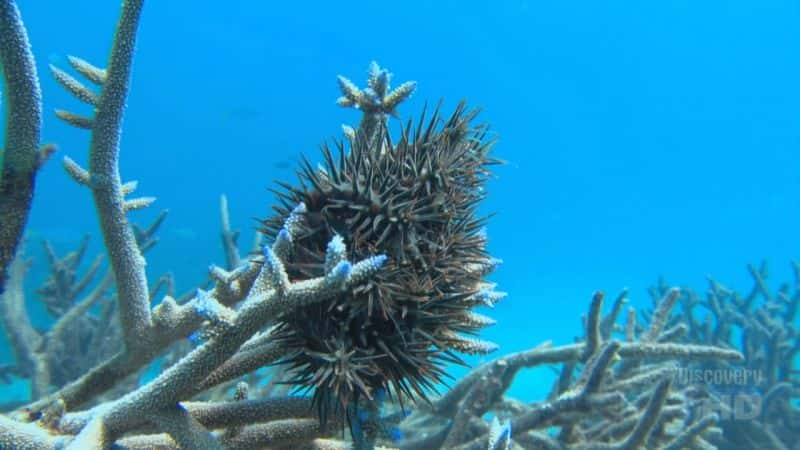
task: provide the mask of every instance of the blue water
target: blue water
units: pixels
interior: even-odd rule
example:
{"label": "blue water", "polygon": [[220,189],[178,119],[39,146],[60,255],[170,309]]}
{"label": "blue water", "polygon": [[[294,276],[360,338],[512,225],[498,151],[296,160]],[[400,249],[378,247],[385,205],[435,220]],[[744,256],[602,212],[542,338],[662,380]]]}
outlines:
{"label": "blue water", "polygon": [[[402,118],[416,117],[425,103],[444,98],[447,110],[462,98],[486,108],[482,116],[500,137],[496,152],[510,163],[498,169],[484,211],[498,213],[489,226],[492,253],[506,262],[492,277],[510,296],[490,313],[500,322],[483,336],[501,344],[501,353],[523,349],[548,339],[564,343],[581,334],[580,321],[594,289],[613,295],[628,286],[635,304],[650,305],[645,289],[662,274],[671,282],[704,291],[706,273],[743,291],[751,286],[745,265],[770,260],[772,284],[790,280],[789,262],[798,255],[800,213],[800,6],[788,0],[629,2],[563,1],[227,2],[173,0],[147,3],[142,17],[132,87],[124,127],[121,170],[125,180],[139,180],[139,194],[159,197],[154,207],[131,217],[145,224],[164,208],[171,210],[158,246],[147,256],[151,277],[172,270],[182,292],[203,281],[208,264],[224,262],[219,241],[218,197],[228,194],[232,219],[249,243],[255,217],[264,217],[274,197],[266,190],[276,178],[293,181],[292,166],[301,152],[316,158],[318,145],[340,133],[341,123],[357,124],[359,113],[336,107],[338,73],[363,86],[369,62],[374,59],[395,73],[394,81],[418,80],[416,95],[398,109]],[[47,114],[43,138],[59,145],[59,154],[85,163],[88,134],[59,122],[50,112],[56,107],[86,112],[46,73],[49,62],[65,68],[66,55],[74,54],[102,66],[106,60],[120,2],[89,0],[74,2],[20,0],[38,61]],[[55,160],[41,173],[29,228],[34,239],[50,238],[61,252],[71,249],[85,231],[93,235],[93,251],[101,251],[90,193],[74,184]],[[533,400],[544,388],[534,373],[514,393]],[[35,241],[30,253],[44,264]]]}

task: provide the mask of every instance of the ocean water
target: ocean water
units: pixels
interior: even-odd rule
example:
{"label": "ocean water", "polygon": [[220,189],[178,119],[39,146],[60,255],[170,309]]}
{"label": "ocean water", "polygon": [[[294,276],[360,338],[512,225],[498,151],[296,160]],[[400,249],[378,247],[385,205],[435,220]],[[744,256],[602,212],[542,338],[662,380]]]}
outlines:
{"label": "ocean water", "polygon": [[[790,262],[798,256],[800,212],[800,5],[787,0],[690,2],[499,1],[313,2],[223,2],[174,0],[147,3],[142,18],[122,141],[121,169],[124,180],[139,180],[139,194],[159,198],[152,208],[131,214],[134,221],[145,224],[163,209],[170,209],[157,246],[148,256],[148,273],[173,272],[181,293],[204,281],[208,264],[225,262],[219,242],[219,194],[228,196],[232,221],[248,243],[259,217],[265,217],[275,197],[268,190],[276,179],[294,181],[293,168],[302,153],[318,161],[318,145],[341,135],[341,124],[357,125],[359,113],[336,106],[338,73],[363,86],[372,59],[393,72],[395,83],[418,80],[416,94],[399,108],[400,119],[417,118],[424,105],[443,99],[446,112],[462,99],[485,109],[481,116],[499,137],[495,155],[509,162],[498,168],[482,211],[495,214],[488,226],[491,252],[505,262],[491,277],[509,296],[489,313],[499,322],[482,336],[500,344],[500,354],[529,348],[547,339],[563,344],[582,334],[581,321],[593,292],[602,289],[611,297],[627,286],[634,305],[650,305],[646,289],[662,275],[671,283],[705,291],[707,274],[739,290],[751,288],[746,264],[769,260],[771,285],[791,280]],[[74,2],[19,0],[40,71],[46,113],[43,139],[58,144],[58,153],[40,175],[29,225],[32,290],[46,267],[37,240],[49,238],[60,252],[71,250],[86,232],[92,236],[91,253],[102,252],[91,195],[68,178],[58,161],[63,155],[85,163],[89,134],[60,123],[51,113],[56,107],[86,112],[48,76],[48,64],[65,67],[68,54],[102,65],[106,61],[120,2],[85,0]],[[540,398],[553,374],[543,369],[523,375],[511,393],[528,401]],[[11,362],[7,343],[0,340],[0,362]],[[48,325],[40,308],[33,308],[35,324]],[[0,385],[0,397],[17,394]]]}

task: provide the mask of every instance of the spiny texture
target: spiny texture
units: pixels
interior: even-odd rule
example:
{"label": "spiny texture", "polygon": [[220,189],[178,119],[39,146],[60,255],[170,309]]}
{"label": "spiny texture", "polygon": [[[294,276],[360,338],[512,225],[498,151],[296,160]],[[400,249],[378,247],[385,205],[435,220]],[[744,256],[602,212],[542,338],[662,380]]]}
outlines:
{"label": "spiny texture", "polygon": [[325,246],[346,243],[348,259],[384,253],[390,258],[381,275],[336,297],[333,301],[311,305],[281,319],[274,334],[292,353],[285,361],[296,375],[290,382],[302,389],[314,390],[314,402],[323,421],[330,412],[352,414],[359,400],[370,399],[384,391],[402,400],[422,398],[445,377],[444,364],[461,361],[455,352],[479,354],[494,351],[495,345],[467,337],[493,321],[470,311],[479,304],[491,304],[502,295],[482,279],[498,263],[488,255],[483,227],[486,218],[476,212],[489,174],[488,166],[500,162],[490,157],[492,142],[486,139],[487,127],[470,124],[478,112],[468,111],[462,102],[448,119],[440,116],[437,109],[426,125],[424,115],[415,131],[410,121],[395,145],[385,126],[381,128],[378,142],[360,134],[350,141],[349,153],[342,142],[334,150],[323,145],[324,164],[315,169],[306,158],[298,172],[299,185],[280,183],[283,189],[277,192],[280,202],[275,215],[262,221],[264,233],[275,239],[293,206],[301,202],[307,207],[286,268],[291,279],[305,279],[321,275],[331,263],[324,258],[333,253]]}

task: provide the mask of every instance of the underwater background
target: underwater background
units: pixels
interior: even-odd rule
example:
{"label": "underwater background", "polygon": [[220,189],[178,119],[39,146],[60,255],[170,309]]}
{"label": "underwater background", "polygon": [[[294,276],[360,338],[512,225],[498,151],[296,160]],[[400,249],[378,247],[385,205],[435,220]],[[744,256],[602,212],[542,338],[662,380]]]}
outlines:
{"label": "underwater background", "polygon": [[[790,261],[797,257],[800,214],[800,5],[791,1],[623,2],[562,1],[228,2],[150,1],[143,13],[123,134],[121,169],[124,180],[138,179],[140,194],[159,197],[153,208],[131,214],[132,221],[146,225],[164,208],[170,211],[158,244],[147,256],[149,274],[174,273],[179,294],[205,281],[208,264],[223,262],[218,209],[220,193],[228,196],[232,220],[246,249],[258,218],[266,215],[275,197],[267,190],[275,179],[295,182],[293,171],[300,154],[319,160],[318,145],[341,136],[341,124],[357,124],[359,113],[336,106],[338,73],[362,84],[372,59],[394,72],[394,84],[417,79],[417,92],[398,109],[402,120],[418,117],[424,105],[443,99],[446,114],[463,98],[485,110],[482,115],[499,138],[495,154],[509,163],[498,168],[483,212],[496,214],[489,223],[490,251],[505,261],[492,277],[509,296],[491,314],[499,323],[481,335],[501,345],[501,353],[529,348],[545,340],[566,344],[582,333],[581,318],[595,289],[613,296],[627,286],[634,305],[650,305],[646,289],[662,275],[671,283],[704,291],[708,273],[732,288],[747,290],[751,284],[745,265],[769,260],[771,284],[791,280]],[[52,109],[76,104],[48,74],[48,63],[64,67],[67,54],[93,61],[106,60],[120,2],[85,0],[73,2],[21,0],[20,5],[37,56],[45,103],[44,141],[58,143],[58,159],[67,155],[81,163],[86,161],[88,134],[55,120]],[[48,238],[62,254],[76,247],[85,233],[92,235],[91,255],[102,251],[91,195],[67,176],[59,162],[50,162],[38,178],[36,197],[28,229],[28,250],[35,262],[28,282],[32,291],[48,270],[38,242]],[[522,376],[510,394],[525,400],[540,398],[549,389],[551,373],[541,370]],[[27,395],[26,386],[0,386],[3,399]],[[7,342],[0,340],[0,364],[12,361]],[[46,314],[33,310],[33,321],[46,326]]]}

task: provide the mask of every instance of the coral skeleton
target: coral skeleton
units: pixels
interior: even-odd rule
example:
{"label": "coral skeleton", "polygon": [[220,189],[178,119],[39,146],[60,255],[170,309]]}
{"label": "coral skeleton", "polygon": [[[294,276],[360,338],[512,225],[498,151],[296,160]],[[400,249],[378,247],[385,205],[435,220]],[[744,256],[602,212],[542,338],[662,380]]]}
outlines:
{"label": "coral skeleton", "polygon": [[[449,116],[438,107],[415,122],[407,121],[395,139],[388,123],[417,86],[410,81],[391,89],[391,73],[372,62],[365,89],[339,76],[340,104],[362,113],[358,127],[345,127],[344,138],[322,148],[321,165],[305,157],[299,165],[297,183],[278,182],[272,215],[263,218],[246,255],[240,254],[239,232],[233,229],[225,195],[219,205],[224,264],[208,267],[208,282],[178,296],[170,273],[148,279],[144,254],[156,244],[166,211],[145,227],[129,222],[129,211],[152,207],[154,197],[131,197],[139,184],[123,181],[119,168],[120,138],[143,0],[123,0],[107,67],[69,56],[69,68],[50,67],[53,78],[78,100],[94,107],[91,117],[57,109],[56,117],[91,134],[86,168],[66,155],[63,168],[74,181],[92,192],[105,253],[84,264],[88,239],[63,257],[51,242],[42,242],[51,274],[32,295],[24,287],[31,261],[26,257],[24,233],[38,171],[56,147],[40,143],[41,99],[35,62],[16,1],[0,0],[0,47],[6,128],[0,175],[0,322],[9,342],[15,363],[0,367],[0,381],[28,380],[29,401],[0,403],[0,450],[212,449],[339,449],[580,450],[789,449],[798,433],[793,359],[800,347],[793,323],[800,295],[797,286],[772,292],[765,286],[766,269],[752,269],[757,288],[743,297],[713,281],[706,301],[690,291],[661,284],[653,289],[653,311],[626,310],[627,292],[620,294],[608,309],[602,292],[592,295],[579,339],[567,345],[540,344],[527,350],[487,359],[499,346],[480,339],[478,331],[496,322],[475,309],[494,306],[506,296],[487,278],[501,263],[487,251],[487,218],[478,214],[495,159],[488,129],[462,101]],[[675,379],[676,371],[699,368],[746,368],[764,371],[762,415],[744,424],[732,421],[722,393]],[[547,398],[530,404],[508,396],[509,388],[528,368],[555,367],[559,373]],[[451,364],[463,364],[461,354],[484,356],[484,362],[446,388]],[[35,297],[53,321],[47,329],[35,329],[28,314]],[[696,312],[708,308],[715,320],[706,322]],[[143,371],[155,368],[156,375],[142,378]]]}

